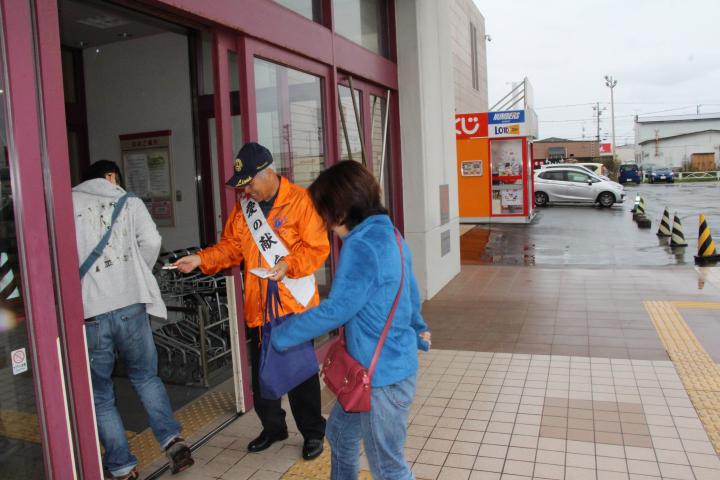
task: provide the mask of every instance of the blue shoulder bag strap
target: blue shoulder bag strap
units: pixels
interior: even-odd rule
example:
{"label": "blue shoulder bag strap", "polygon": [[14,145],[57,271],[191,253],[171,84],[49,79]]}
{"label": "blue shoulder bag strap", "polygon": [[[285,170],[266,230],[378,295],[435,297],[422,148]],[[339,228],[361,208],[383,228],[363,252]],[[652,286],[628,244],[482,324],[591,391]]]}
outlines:
{"label": "blue shoulder bag strap", "polygon": [[111,224],[110,226],[97,245],[91,252],[80,267],[80,278],[83,278],[100,256],[107,245],[108,244],[113,227],[126,202],[127,198],[134,195],[129,192],[119,198],[115,205],[111,219]]}

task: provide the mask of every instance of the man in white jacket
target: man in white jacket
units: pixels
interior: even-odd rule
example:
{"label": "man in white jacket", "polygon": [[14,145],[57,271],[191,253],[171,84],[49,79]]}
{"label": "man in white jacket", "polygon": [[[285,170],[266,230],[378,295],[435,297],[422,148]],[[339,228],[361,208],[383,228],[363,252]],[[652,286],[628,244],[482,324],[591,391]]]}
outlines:
{"label": "man in white jacket", "polygon": [[82,264],[98,246],[104,234],[110,229],[109,240],[81,280],[88,351],[98,432],[105,452],[102,462],[114,479],[138,479],[137,459],[129,450],[123,423],[116,406],[112,378],[116,350],[126,367],[130,381],[139,396],[148,415],[154,435],[166,453],[174,474],[193,465],[190,450],[180,436],[181,427],[174,417],[165,387],[157,375],[157,355],[148,314],[166,319],[167,312],[156,280],[151,271],[160,251],[161,237],[144,203],[139,198],[129,197],[112,225],[113,212],[118,201],[126,192],[119,185],[121,179],[119,167],[113,161],[100,160],[89,167],[81,184],[72,189],[79,260]]}

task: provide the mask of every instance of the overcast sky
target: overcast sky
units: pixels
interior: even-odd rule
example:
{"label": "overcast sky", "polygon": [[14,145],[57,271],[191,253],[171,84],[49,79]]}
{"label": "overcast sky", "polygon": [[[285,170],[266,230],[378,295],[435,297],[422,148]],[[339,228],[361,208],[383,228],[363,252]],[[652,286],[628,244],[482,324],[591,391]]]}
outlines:
{"label": "overcast sky", "polygon": [[610,93],[603,79],[604,75],[613,75],[618,82],[615,91],[616,143],[620,145],[633,142],[633,115],[638,114],[668,115],[695,113],[697,103],[701,113],[720,112],[720,0],[534,0],[491,1],[474,0],[484,17],[486,30],[492,41],[487,43],[487,59],[490,107],[508,92],[512,82],[527,76],[534,87],[535,105],[539,119],[540,139],[552,136],[581,140],[584,126],[586,138],[596,138],[596,126],[592,106],[597,102],[608,109],[601,114],[602,135],[611,138]]}

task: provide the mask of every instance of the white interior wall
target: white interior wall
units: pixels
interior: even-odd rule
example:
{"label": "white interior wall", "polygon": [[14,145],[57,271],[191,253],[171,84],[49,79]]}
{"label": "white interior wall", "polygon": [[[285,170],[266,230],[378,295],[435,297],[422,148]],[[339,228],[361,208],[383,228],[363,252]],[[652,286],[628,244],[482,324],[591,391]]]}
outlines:
{"label": "white interior wall", "polygon": [[159,227],[163,240],[163,248],[170,250],[198,245],[200,240],[198,212],[190,81],[190,72],[187,37],[172,32],[104,45],[96,52],[95,47],[84,50],[84,65],[90,160],[107,159],[121,163],[119,135],[171,129],[170,146],[174,189],[180,193],[181,200],[174,203],[175,227]]}
{"label": "white interior wall", "polygon": [[[398,52],[398,70],[402,158],[405,235],[413,254],[414,268],[423,298],[431,298],[456,275],[460,272],[459,225],[454,118],[454,92],[449,13],[448,3],[422,0],[396,0],[396,25]],[[442,225],[440,207],[440,186],[445,184],[449,186],[449,221]],[[441,256],[441,234],[450,231],[450,252]]]}

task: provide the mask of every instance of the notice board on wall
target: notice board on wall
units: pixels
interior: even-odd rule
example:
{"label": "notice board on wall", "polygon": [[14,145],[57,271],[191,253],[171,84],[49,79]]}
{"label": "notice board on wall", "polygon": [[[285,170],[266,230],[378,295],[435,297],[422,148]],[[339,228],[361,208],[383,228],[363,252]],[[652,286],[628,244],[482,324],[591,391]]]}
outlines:
{"label": "notice board on wall", "polygon": [[172,160],[170,148],[170,142],[171,130],[147,132],[120,135],[122,167],[126,190],[133,193],[143,200],[158,227],[171,227],[175,226],[174,215],[175,208],[173,192],[174,188],[172,170]]}

